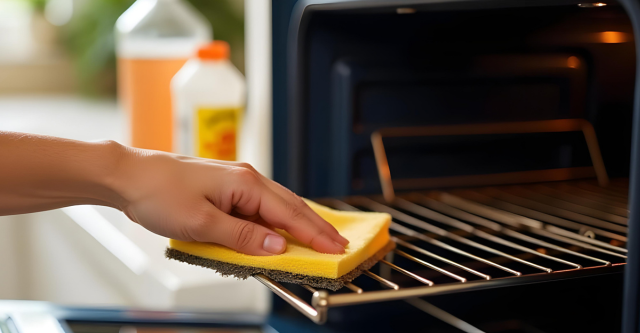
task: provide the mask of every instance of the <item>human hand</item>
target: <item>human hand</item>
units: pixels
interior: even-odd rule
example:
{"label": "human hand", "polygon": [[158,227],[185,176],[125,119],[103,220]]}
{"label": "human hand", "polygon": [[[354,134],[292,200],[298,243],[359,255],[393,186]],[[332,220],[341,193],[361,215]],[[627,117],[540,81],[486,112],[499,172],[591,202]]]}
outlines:
{"label": "human hand", "polygon": [[131,219],[154,233],[179,240],[217,243],[250,255],[271,255],[283,253],[286,248],[286,240],[272,229],[283,229],[296,238],[319,252],[336,254],[343,253],[348,241],[338,233],[336,229],[308,207],[300,197],[279,184],[264,177],[248,164],[187,157],[173,154],[125,147],[117,167],[109,182],[119,198],[113,205],[121,210]]}

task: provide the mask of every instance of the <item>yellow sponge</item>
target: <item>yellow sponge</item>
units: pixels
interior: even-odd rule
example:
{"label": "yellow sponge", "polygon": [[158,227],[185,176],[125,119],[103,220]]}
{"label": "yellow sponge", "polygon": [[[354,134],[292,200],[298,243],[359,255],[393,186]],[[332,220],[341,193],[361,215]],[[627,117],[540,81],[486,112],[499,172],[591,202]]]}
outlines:
{"label": "yellow sponge", "polygon": [[224,246],[210,243],[187,242],[170,239],[170,248],[198,257],[243,266],[248,266],[311,276],[335,279],[351,271],[383,249],[389,242],[389,234],[388,230],[391,220],[390,215],[385,213],[361,212],[346,212],[334,210],[307,200],[308,205],[323,218],[330,223],[346,238],[350,241],[345,250],[345,254],[325,254],[317,252],[308,246],[299,242],[285,231],[279,230],[277,231],[287,239],[287,249],[283,254],[272,256],[255,256],[239,253]]}

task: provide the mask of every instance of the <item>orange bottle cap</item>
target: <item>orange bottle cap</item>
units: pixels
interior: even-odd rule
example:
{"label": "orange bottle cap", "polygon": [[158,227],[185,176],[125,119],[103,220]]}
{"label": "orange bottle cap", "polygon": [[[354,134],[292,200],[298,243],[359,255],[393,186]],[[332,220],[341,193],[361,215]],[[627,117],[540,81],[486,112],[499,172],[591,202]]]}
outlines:
{"label": "orange bottle cap", "polygon": [[199,59],[213,60],[217,60],[228,59],[230,54],[230,48],[228,43],[224,41],[217,40],[203,46],[199,48],[197,55]]}

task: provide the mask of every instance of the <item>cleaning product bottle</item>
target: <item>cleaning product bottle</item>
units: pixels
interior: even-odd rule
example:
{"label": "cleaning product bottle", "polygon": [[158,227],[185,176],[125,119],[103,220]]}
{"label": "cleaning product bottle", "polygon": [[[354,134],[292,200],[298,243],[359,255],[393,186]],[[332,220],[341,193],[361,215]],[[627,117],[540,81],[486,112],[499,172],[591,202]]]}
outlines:
{"label": "cleaning product bottle", "polygon": [[129,119],[131,145],[141,148],[171,151],[173,144],[173,120],[170,87],[170,82],[173,77],[200,45],[210,41],[212,37],[211,25],[200,13],[187,2],[182,0],[137,0],[128,10],[121,15],[116,24],[116,47],[118,74],[118,94],[121,105],[126,111]]}
{"label": "cleaning product bottle", "polygon": [[214,41],[199,48],[195,58],[189,60],[173,79],[171,85],[175,108],[175,150],[181,154],[223,160],[236,160],[239,134],[244,110],[246,89],[244,77],[239,71],[229,60],[229,44],[223,41]]}

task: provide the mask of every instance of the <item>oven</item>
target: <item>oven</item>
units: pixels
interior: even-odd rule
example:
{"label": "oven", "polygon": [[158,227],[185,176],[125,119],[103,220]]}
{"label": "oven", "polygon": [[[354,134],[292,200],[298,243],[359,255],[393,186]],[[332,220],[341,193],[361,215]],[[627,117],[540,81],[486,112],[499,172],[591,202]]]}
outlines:
{"label": "oven", "polygon": [[352,1],[272,0],[273,110],[273,178],[301,195],[337,209],[387,212],[394,218],[390,231],[397,246],[385,259],[337,292],[279,283],[262,276],[255,277],[277,294],[270,323],[277,331],[350,332],[356,331],[515,332],[638,332],[638,324],[637,199],[639,130],[636,39],[640,6],[635,0],[617,2],[462,0]]}
{"label": "oven", "polygon": [[[637,82],[636,36],[640,36],[640,3],[636,0],[597,2],[549,0],[271,0],[269,28],[252,32],[248,70],[249,93],[247,122],[257,126],[252,134],[261,141],[252,155],[272,158],[267,168],[261,159],[258,170],[273,170],[273,178],[299,194],[336,209],[388,212],[394,218],[390,230],[397,247],[383,260],[337,292],[275,282],[264,276],[254,277],[276,294],[269,318],[228,313],[172,312],[125,309],[80,309],[35,302],[0,301],[0,332],[415,332],[637,332],[640,328],[638,180],[640,139],[640,86]],[[264,34],[271,34],[272,79],[255,64],[266,59],[257,47],[266,44]],[[246,19],[266,19],[265,0],[246,0],[264,13]],[[263,107],[271,95],[272,114],[253,112]]]}

